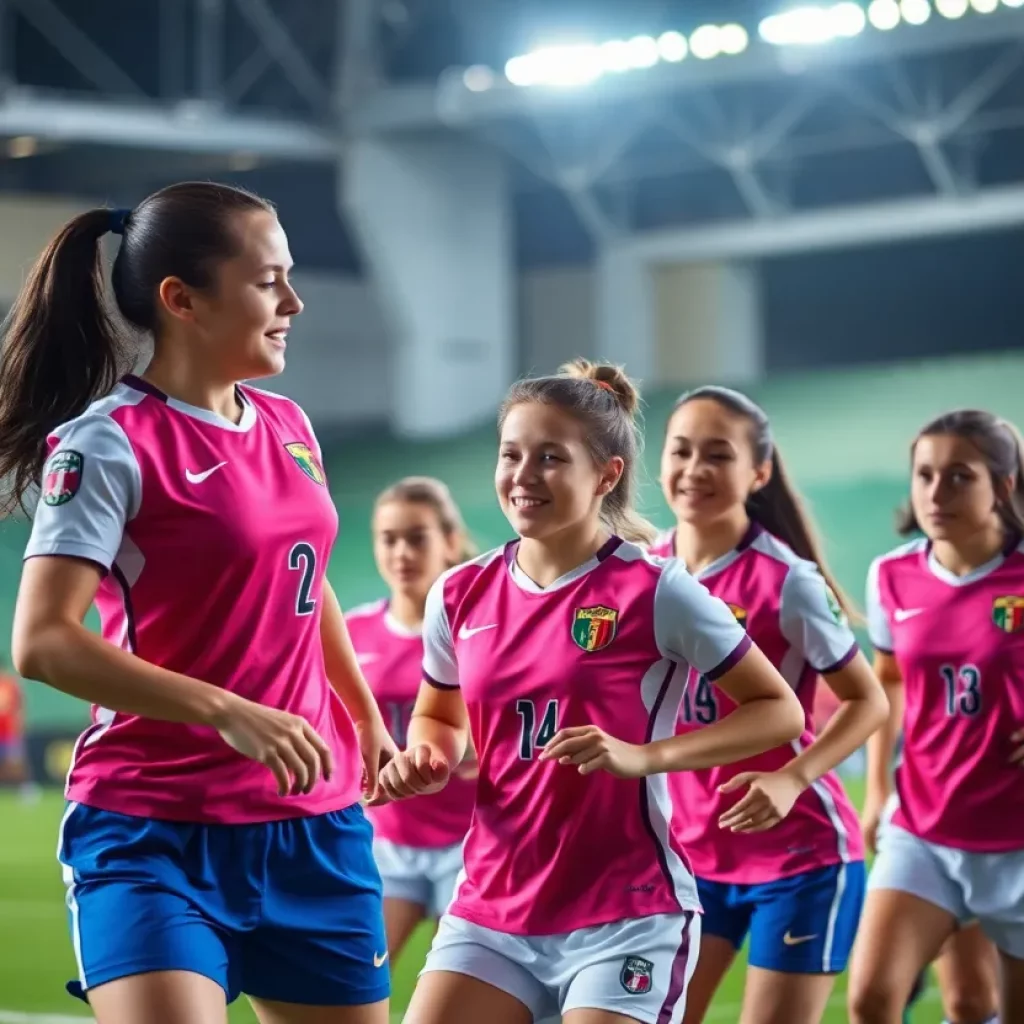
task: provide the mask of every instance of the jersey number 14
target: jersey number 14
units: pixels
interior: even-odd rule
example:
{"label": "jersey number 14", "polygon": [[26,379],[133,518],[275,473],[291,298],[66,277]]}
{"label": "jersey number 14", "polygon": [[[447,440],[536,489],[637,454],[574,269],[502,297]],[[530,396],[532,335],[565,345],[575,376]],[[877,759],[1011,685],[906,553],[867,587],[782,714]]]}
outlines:
{"label": "jersey number 14", "polygon": [[542,713],[538,718],[538,709],[534,701],[529,699],[519,699],[516,703],[516,711],[520,718],[521,732],[520,730],[519,757],[523,760],[533,760],[538,750],[543,748],[559,730],[558,700],[549,699]]}

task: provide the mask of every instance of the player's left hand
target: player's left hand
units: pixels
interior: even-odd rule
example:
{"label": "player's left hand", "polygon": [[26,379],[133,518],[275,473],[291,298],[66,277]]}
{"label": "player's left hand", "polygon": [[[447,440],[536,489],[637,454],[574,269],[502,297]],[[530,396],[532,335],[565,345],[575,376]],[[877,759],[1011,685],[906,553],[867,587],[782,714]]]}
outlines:
{"label": "player's left hand", "polygon": [[720,816],[718,822],[720,828],[739,833],[753,833],[765,831],[775,826],[788,815],[804,788],[795,778],[784,771],[770,773],[742,772],[717,788],[720,793],[727,793],[736,791],[746,786],[750,788],[738,803]]}
{"label": "player's left hand", "polygon": [[1011,741],[1017,745],[1013,753],[1011,754],[1010,761],[1024,768],[1024,728],[1014,733],[1011,737]]}
{"label": "player's left hand", "polygon": [[398,749],[379,714],[364,721],[355,723],[363,764],[362,784],[363,800],[368,805],[375,806],[387,800],[382,800],[378,782],[380,770],[397,754]]}
{"label": "player's left hand", "polygon": [[577,765],[580,775],[586,775],[602,769],[619,778],[641,778],[650,774],[648,754],[645,747],[627,743],[612,736],[595,726],[582,726],[563,729],[557,732],[543,749],[538,760],[557,760],[560,765]]}

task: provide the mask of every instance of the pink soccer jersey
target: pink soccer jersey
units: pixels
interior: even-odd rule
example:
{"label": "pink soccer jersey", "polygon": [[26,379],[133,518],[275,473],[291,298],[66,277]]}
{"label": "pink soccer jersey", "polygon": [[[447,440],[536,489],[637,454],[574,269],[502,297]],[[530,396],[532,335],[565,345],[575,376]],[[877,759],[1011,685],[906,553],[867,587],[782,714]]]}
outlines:
{"label": "pink soccer jersey", "polygon": [[317,814],[349,806],[360,799],[361,766],[353,723],[326,678],[320,633],[320,603],[324,574],[338,524],[309,421],[292,401],[247,387],[238,388],[245,410],[237,425],[211,412],[169,398],[141,379],[129,377],[81,416],[55,430],[26,557],[61,555],[90,560],[105,570],[96,598],[104,639],[145,660],[305,718],[333,749],[337,768],[330,781],[320,781],[309,795],[280,798],[270,770],[231,749],[212,729],[164,722],[94,707],[92,724],[77,742],[67,788],[68,799],[123,814],[184,821],[241,823]]}
{"label": "pink soccer jersey", "polygon": [[[740,772],[781,770],[814,740],[814,705],[819,676],[843,668],[857,654],[857,643],[836,601],[814,564],[799,558],[782,542],[755,524],[738,547],[709,565],[696,575],[712,594],[722,599],[798,695],[805,712],[805,729],[799,740],[735,764],[701,771],[672,774],[671,783],[680,839],[689,854],[696,875],[709,880],[734,884],[761,884],[838,863],[863,860],[864,852],[857,815],[835,773],[827,773],[801,795],[788,816],[775,828],[752,836],[719,829],[716,819],[743,796],[744,791],[721,795],[717,787]],[[683,733],[712,724],[736,707],[707,677],[692,672],[677,728]],[[670,555],[674,552],[674,536],[659,538],[656,551]]]}
{"label": "pink soccer jersey", "polygon": [[[421,631],[409,631],[390,615],[387,601],[383,600],[355,608],[346,614],[346,621],[359,662],[381,710],[386,724],[396,743],[404,750],[410,717],[421,682],[424,646]],[[473,811],[476,787],[474,783],[456,775],[440,793],[367,809],[376,837],[408,847],[427,849],[443,848],[462,842],[468,830]]]}
{"label": "pink soccer jersey", "polygon": [[895,655],[905,685],[902,761],[895,774],[899,803],[893,822],[924,839],[945,846],[983,853],[1024,849],[1024,782],[1020,765],[1008,762],[1015,746],[1010,737],[1024,725],[1024,544],[1012,548],[962,578],[938,564],[926,539],[903,545],[874,561],[868,577],[867,606],[870,637],[876,649]]}
{"label": "pink soccer jersey", "polygon": [[424,672],[428,681],[441,688],[461,687],[480,764],[476,810],[464,849],[465,870],[449,913],[491,929],[518,935],[559,934],[614,921],[699,908],[694,881],[682,848],[672,833],[672,803],[666,775],[623,781],[603,771],[583,777],[572,767],[536,760],[543,747],[560,728],[593,724],[628,743],[641,744],[672,736],[689,666],[716,678],[736,664],[751,643],[724,604],[709,595],[678,562],[651,559],[637,546],[614,537],[593,559],[541,590],[515,565],[516,542],[445,573],[429,593],[424,632]]}

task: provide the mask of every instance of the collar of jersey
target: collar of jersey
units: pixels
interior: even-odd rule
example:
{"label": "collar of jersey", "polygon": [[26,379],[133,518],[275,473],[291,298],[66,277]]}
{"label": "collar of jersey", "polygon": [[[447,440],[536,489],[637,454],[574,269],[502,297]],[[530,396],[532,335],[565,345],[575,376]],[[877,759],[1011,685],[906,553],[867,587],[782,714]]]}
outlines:
{"label": "collar of jersey", "polygon": [[935,577],[951,586],[960,587],[973,583],[985,578],[1000,567],[1012,553],[1021,549],[1022,544],[1020,536],[1012,535],[1008,538],[1004,549],[993,558],[963,576],[958,576],[942,566],[934,556],[933,548],[931,542],[925,541],[924,548],[925,561],[928,569]]}
{"label": "collar of jersey", "polygon": [[158,399],[174,410],[197,420],[231,432],[244,433],[250,430],[256,422],[256,411],[241,387],[236,386],[236,394],[243,409],[242,416],[237,424],[212,411],[191,405],[171,397],[147,381],[135,375],[129,375],[123,378],[122,383],[126,386]]}
{"label": "collar of jersey", "polygon": [[529,594],[543,596],[568,586],[582,578],[602,564],[623,542],[619,536],[612,536],[590,559],[561,576],[546,587],[541,587],[524,573],[518,565],[516,560],[519,544],[518,540],[511,541],[506,545],[504,555],[507,568],[511,579],[519,588]]}

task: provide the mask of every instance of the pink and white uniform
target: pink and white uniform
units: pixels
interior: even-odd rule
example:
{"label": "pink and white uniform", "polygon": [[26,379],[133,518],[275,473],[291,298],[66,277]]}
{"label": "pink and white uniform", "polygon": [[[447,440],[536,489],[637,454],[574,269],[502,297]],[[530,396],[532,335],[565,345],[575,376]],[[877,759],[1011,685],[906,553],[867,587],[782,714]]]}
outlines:
{"label": "pink and white uniform", "polygon": [[[476,788],[475,783],[456,774],[442,792],[366,809],[375,830],[374,853],[382,876],[385,897],[404,899],[424,906],[429,914],[438,915],[450,901],[462,863],[461,847],[472,818]],[[422,679],[424,647],[421,631],[405,627],[389,613],[387,599],[360,606],[346,613],[346,622],[362,671],[376,698],[389,731],[400,748],[405,748],[409,722]]]}
{"label": "pink and white uniform", "polygon": [[[815,696],[821,675],[840,670],[856,655],[859,647],[834,596],[814,564],[798,557],[782,542],[754,523],[739,546],[695,574],[698,580],[725,603],[795,692],[805,711],[805,729],[799,740],[734,764],[701,771],[672,774],[670,780],[679,836],[698,878],[738,885],[756,885],[838,864],[863,861],[864,851],[857,814],[835,773],[826,773],[801,794],[788,816],[771,830],[751,836],[717,828],[717,818],[740,800],[745,792],[719,793],[718,787],[742,771],[772,772],[781,770],[814,741]],[[683,701],[678,729],[681,734],[714,723],[733,709],[733,702],[707,679],[694,671]],[[651,552],[668,557],[674,556],[674,532],[659,538]]]}
{"label": "pink and white uniform", "polygon": [[[325,675],[318,609],[326,564],[337,532],[338,518],[325,484],[318,447],[306,415],[290,400],[245,386],[238,389],[244,410],[239,424],[170,398],[137,377],[129,377],[48,439],[51,453],[26,557],[60,555],[93,561],[106,572],[95,597],[104,639],[154,664],[198,678],[248,698],[304,717],[332,748],[336,773],[304,796],[279,797],[270,771],[221,742],[208,728],[164,722],[94,707],[93,722],[77,743],[66,790],[69,801],[119,813],[169,821],[243,823],[316,815],[357,804],[360,798],[361,764],[353,723]],[[224,632],[218,626],[228,616],[247,627]]]}
{"label": "pink and white uniform", "polygon": [[476,812],[464,848],[465,871],[424,969],[469,973],[514,994],[538,1016],[593,1005],[658,1024],[681,1020],[686,985],[695,961],[698,904],[693,876],[673,828],[672,796],[666,775],[623,781],[603,771],[584,777],[570,767],[536,760],[543,747],[560,728],[592,724],[627,742],[641,744],[672,736],[690,667],[714,679],[737,663],[751,643],[727,607],[692,578],[680,563],[651,558],[635,545],[613,537],[594,558],[542,590],[515,564],[516,542],[445,573],[429,593],[424,631],[426,679],[437,687],[462,689],[480,766]]}
{"label": "pink and white uniform", "polygon": [[1015,541],[988,563],[959,578],[937,562],[928,540],[920,539],[901,546],[874,561],[869,574],[867,601],[870,636],[875,648],[893,655],[900,669],[905,693],[902,761],[896,771],[896,798],[890,823],[884,828],[870,886],[909,891],[942,907],[961,920],[976,918],[1000,948],[1016,957],[1024,957],[1024,793],[1020,766],[1008,761],[1017,745],[1010,737],[1024,725],[1024,544]]}

